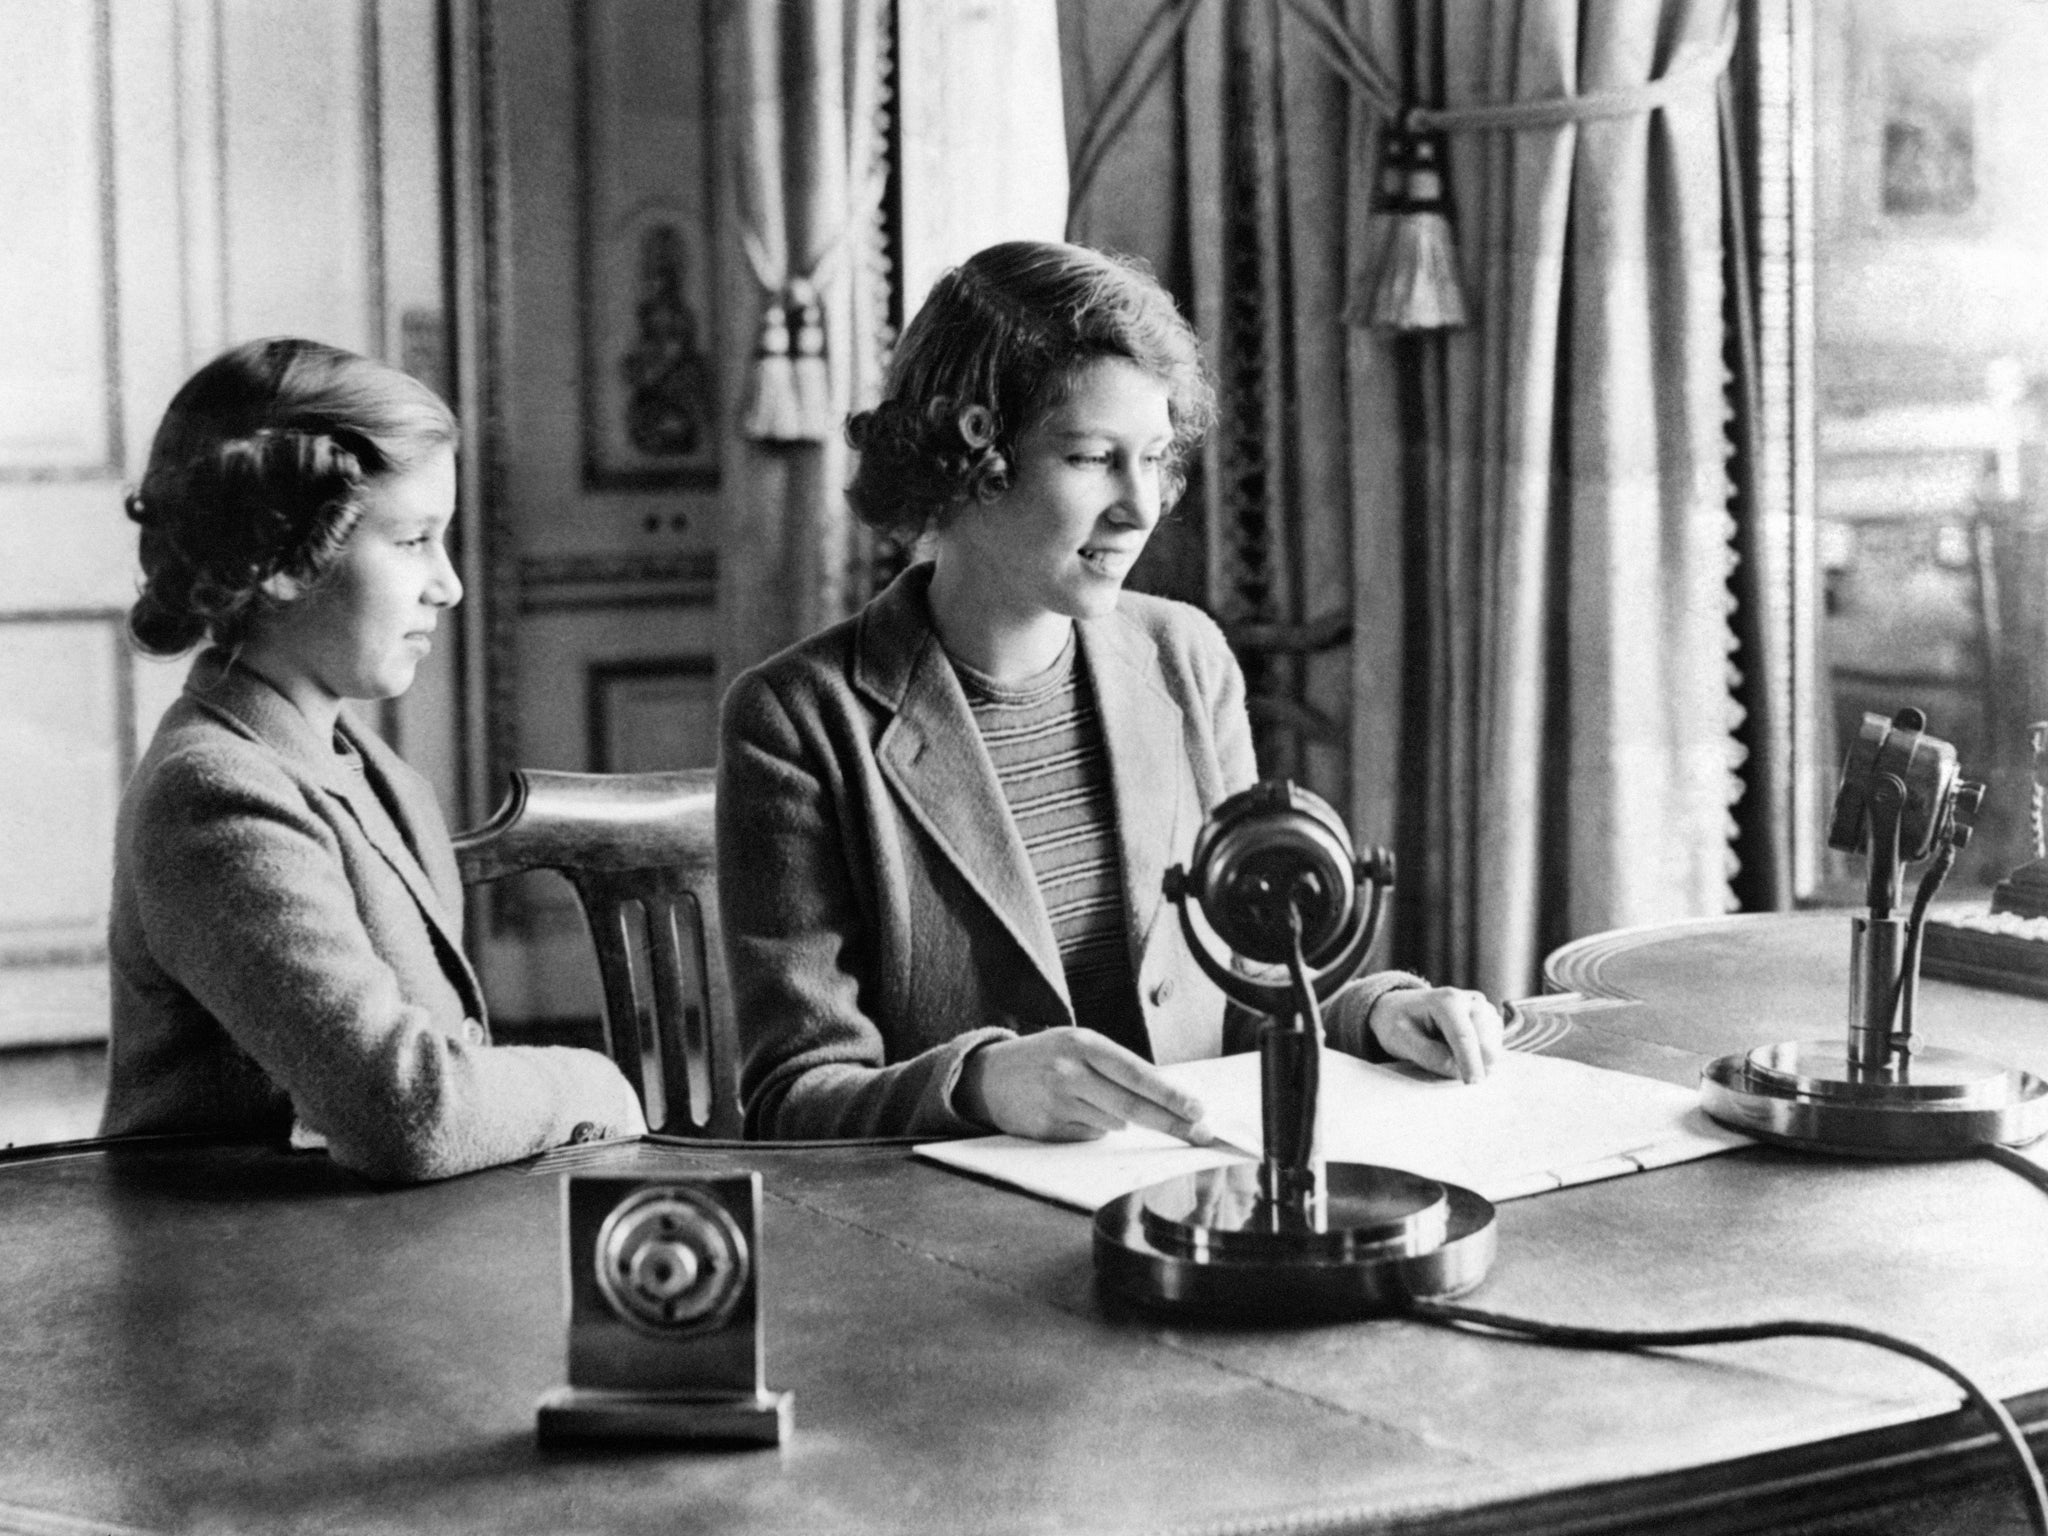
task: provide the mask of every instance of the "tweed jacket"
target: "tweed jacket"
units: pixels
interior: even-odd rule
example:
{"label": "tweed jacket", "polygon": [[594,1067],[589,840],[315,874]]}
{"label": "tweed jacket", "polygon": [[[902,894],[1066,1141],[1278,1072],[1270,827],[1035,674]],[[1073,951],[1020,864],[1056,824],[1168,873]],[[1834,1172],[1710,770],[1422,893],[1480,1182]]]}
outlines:
{"label": "tweed jacket", "polygon": [[[958,679],[930,624],[927,565],[910,568],[860,613],[742,674],[725,698],[717,805],[721,918],[740,1025],[747,1134],[780,1137],[971,1134],[988,1129],[962,1118],[951,1102],[962,1061],[980,1043],[1075,1022],[1055,938],[1024,849]],[[1241,673],[1214,621],[1188,605],[1126,592],[1112,614],[1077,623],[1078,646],[1105,737],[1121,852],[1130,960],[1154,1061],[1164,1064],[1250,1048],[1253,1022],[1197,967],[1161,883],[1170,864],[1185,861],[1211,808],[1257,778]],[[1420,983],[1388,972],[1359,991],[1356,1017],[1387,987]]]}
{"label": "tweed jacket", "polygon": [[334,1160],[381,1181],[437,1178],[520,1157],[567,1140],[581,1122],[607,1133],[632,1133],[643,1124],[632,1088],[608,1058],[584,1049],[491,1046],[480,984],[461,950],[462,891],[451,845],[430,787],[375,738],[340,727],[357,763],[325,743],[293,704],[261,679],[212,652],[201,654],[128,786],[119,811],[110,933],[112,1036],[104,1134],[185,1130],[239,1138],[324,1139]]}

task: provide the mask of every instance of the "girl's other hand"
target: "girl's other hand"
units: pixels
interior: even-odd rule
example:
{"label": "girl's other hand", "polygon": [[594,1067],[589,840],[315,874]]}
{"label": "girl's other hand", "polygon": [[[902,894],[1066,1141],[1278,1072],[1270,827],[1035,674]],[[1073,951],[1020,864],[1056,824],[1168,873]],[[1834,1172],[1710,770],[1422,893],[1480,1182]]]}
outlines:
{"label": "girl's other hand", "polygon": [[1481,1081],[1503,1051],[1503,1021],[1496,1007],[1482,993],[1456,988],[1399,988],[1378,997],[1366,1022],[1385,1051],[1435,1073],[1469,1083]]}

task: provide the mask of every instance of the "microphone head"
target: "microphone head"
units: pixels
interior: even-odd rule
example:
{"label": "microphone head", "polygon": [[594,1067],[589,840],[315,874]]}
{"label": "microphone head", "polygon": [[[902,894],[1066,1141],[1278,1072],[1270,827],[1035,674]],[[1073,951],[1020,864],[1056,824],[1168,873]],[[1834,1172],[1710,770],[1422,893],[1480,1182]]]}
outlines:
{"label": "microphone head", "polygon": [[[1918,709],[1902,709],[1890,720],[1877,713],[1865,713],[1858,737],[1850,746],[1834,806],[1828,838],[1829,847],[1848,853],[1868,852],[1871,801],[1884,778],[1894,778],[1905,790],[1900,816],[1899,855],[1905,863],[1926,858],[1956,805],[1957,793],[1963,786],[1953,745],[1925,733],[1925,717]],[[1964,810],[1974,813],[1975,799]]]}
{"label": "microphone head", "polygon": [[1352,845],[1343,823],[1326,801],[1286,779],[1266,780],[1219,803],[1198,836],[1187,877],[1187,889],[1200,904],[1211,928],[1238,955],[1260,964],[1285,964],[1292,954],[1290,911],[1299,914],[1303,958],[1312,968],[1340,951],[1348,940],[1358,899],[1358,875]]}

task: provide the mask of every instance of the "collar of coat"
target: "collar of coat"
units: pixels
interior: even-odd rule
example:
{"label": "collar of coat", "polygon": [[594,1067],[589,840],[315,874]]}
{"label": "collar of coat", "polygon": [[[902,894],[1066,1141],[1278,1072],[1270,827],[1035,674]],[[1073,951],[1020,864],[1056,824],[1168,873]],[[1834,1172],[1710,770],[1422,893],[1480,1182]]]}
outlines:
{"label": "collar of coat", "polygon": [[282,692],[220,650],[207,650],[195,658],[184,689],[194,703],[242,735],[265,744],[322,791],[341,802],[361,833],[404,883],[429,923],[453,955],[464,957],[460,933],[426,867],[413,814],[413,791],[397,775],[398,759],[375,735],[355,730],[343,716],[336,729],[359,756],[365,772],[359,777]]}
{"label": "collar of coat", "polygon": [[[1045,905],[957,675],[932,626],[927,592],[932,568],[924,563],[910,568],[861,612],[855,631],[854,686],[891,716],[875,747],[881,769],[912,815],[1025,950],[1071,1016],[1071,1000]],[[1155,638],[1125,613],[1077,621],[1078,657],[1091,685],[1106,747],[1121,851],[1126,923],[1133,977],[1138,977],[1146,939],[1161,913],[1163,875],[1182,837],[1191,844],[1194,826],[1182,827],[1185,741],[1181,708],[1167,689]]]}

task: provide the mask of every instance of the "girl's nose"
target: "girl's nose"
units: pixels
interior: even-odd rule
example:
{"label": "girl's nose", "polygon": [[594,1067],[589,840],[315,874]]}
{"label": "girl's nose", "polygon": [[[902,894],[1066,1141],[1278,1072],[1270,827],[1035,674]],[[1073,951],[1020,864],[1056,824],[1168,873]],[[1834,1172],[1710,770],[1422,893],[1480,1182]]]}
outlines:
{"label": "girl's nose", "polygon": [[1141,460],[1129,463],[1119,474],[1117,510],[1119,521],[1148,530],[1156,524],[1161,514],[1161,469],[1156,463]]}
{"label": "girl's nose", "polygon": [[464,589],[445,544],[436,545],[438,556],[437,567],[428,586],[426,595],[428,603],[441,608],[452,608],[460,602]]}

